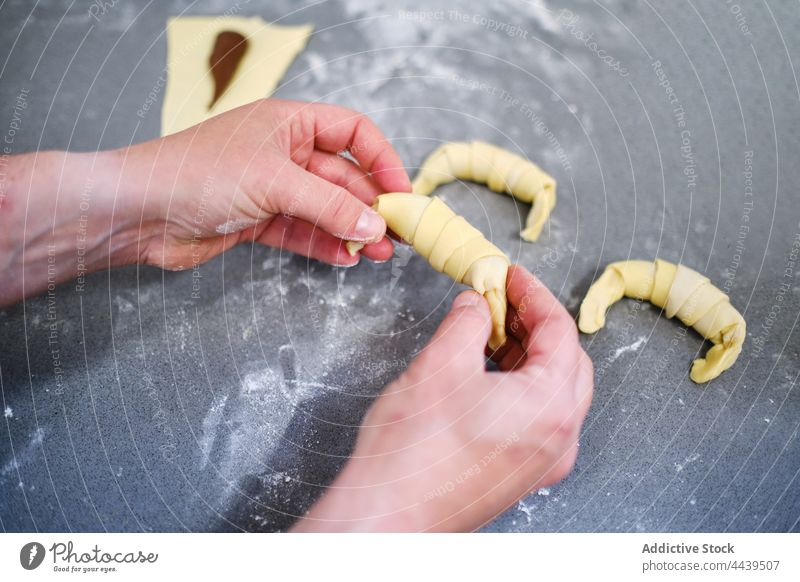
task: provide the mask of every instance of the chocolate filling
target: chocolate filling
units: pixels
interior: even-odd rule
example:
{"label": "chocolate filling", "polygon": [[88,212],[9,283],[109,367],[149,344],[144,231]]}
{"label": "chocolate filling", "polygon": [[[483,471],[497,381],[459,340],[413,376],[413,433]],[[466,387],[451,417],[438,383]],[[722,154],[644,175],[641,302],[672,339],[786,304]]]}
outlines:
{"label": "chocolate filling", "polygon": [[217,36],[215,44],[209,59],[209,68],[214,78],[214,96],[208,106],[209,111],[219,99],[230,84],[238,67],[248,48],[248,42],[242,34],[234,31],[223,31]]}

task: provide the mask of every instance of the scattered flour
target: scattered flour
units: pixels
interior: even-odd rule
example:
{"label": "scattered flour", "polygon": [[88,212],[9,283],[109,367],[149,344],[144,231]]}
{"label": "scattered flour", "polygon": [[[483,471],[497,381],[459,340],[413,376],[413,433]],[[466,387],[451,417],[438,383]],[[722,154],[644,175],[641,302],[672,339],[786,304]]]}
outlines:
{"label": "scattered flour", "polygon": [[[298,444],[288,441],[285,435],[295,416],[309,413],[315,399],[326,394],[368,391],[374,376],[372,369],[358,364],[362,355],[380,356],[380,344],[376,338],[389,336],[400,319],[396,314],[407,307],[408,298],[399,292],[385,293],[391,276],[388,270],[364,264],[357,274],[312,263],[305,271],[294,262],[283,269],[276,250],[271,258],[263,260],[265,270],[277,269],[268,279],[241,283],[238,289],[229,289],[225,299],[226,320],[229,326],[254,326],[247,342],[262,344],[263,359],[249,359],[237,364],[240,384],[214,396],[196,433],[199,453],[196,461],[200,470],[225,480],[229,486],[220,488],[216,502],[222,507],[239,495],[237,485],[245,475],[271,476],[276,460]],[[291,476],[279,475],[274,478],[285,483],[291,481]],[[276,343],[277,332],[288,339],[287,343]],[[235,353],[241,350],[237,341],[231,346]],[[352,373],[334,372],[352,368]],[[375,273],[361,271],[376,268]],[[374,297],[381,299],[372,306]]]}
{"label": "scattered flour", "polygon": [[219,425],[222,420],[222,415],[227,398],[227,396],[222,396],[210,407],[202,423],[202,433],[200,439],[200,446],[202,454],[201,463],[201,468],[205,468],[208,462],[212,447],[214,443]]}
{"label": "scattered flour", "polygon": [[518,503],[517,509],[522,512],[525,516],[528,524],[532,523],[532,517],[533,507],[526,505],[522,499]]}
{"label": "scattered flour", "polygon": [[44,436],[44,429],[38,427],[33,433],[28,443],[20,450],[15,451],[14,458],[4,464],[0,470],[0,483],[12,473],[16,473],[19,468],[29,462],[35,450],[42,445]]}
{"label": "scattered flour", "polygon": [[117,295],[114,300],[114,301],[118,308],[121,313],[128,313],[133,312],[135,308],[133,304],[120,295]]}
{"label": "scattered flour", "polygon": [[610,356],[609,361],[612,362],[614,361],[624,354],[630,352],[634,352],[638,350],[646,341],[646,336],[640,336],[635,342],[629,345],[620,347]]}
{"label": "scattered flour", "polygon": [[698,453],[694,453],[684,459],[681,463],[676,462],[674,464],[676,472],[681,472],[685,467],[701,458],[700,457],[702,456]]}
{"label": "scattered flour", "polygon": [[232,234],[240,231],[257,224],[258,221],[242,219],[233,219],[223,224],[216,226],[215,230],[219,234]]}

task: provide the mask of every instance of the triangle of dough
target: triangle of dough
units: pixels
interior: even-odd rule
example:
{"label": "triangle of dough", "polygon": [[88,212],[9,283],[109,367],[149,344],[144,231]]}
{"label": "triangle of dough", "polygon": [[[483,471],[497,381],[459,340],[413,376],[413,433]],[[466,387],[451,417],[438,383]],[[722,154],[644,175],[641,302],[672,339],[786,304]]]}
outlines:
{"label": "triangle of dough", "polygon": [[[180,131],[214,116],[267,96],[272,93],[300,51],[304,49],[313,30],[313,25],[295,26],[280,26],[268,24],[259,17],[179,17],[169,19],[167,26],[167,84],[161,118],[161,135],[168,135]],[[212,108],[208,110],[214,91],[214,81],[209,69],[209,58],[218,34],[224,31],[233,31],[242,34],[248,40],[248,47],[229,86]]]}

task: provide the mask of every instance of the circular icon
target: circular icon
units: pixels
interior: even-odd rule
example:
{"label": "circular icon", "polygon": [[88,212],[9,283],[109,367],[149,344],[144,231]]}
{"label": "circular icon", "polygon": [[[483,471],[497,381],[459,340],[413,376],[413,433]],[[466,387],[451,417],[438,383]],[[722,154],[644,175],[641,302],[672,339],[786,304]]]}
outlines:
{"label": "circular icon", "polygon": [[27,570],[33,570],[40,566],[45,557],[45,549],[43,545],[37,542],[29,542],[23,546],[20,552],[20,562],[23,568]]}

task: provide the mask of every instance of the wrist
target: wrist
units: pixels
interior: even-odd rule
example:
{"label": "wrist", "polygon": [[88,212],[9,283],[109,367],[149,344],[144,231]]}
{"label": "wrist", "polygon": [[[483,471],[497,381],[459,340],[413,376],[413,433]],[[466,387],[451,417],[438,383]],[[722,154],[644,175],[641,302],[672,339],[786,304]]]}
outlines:
{"label": "wrist", "polygon": [[88,271],[137,263],[142,249],[151,235],[152,225],[145,212],[143,195],[139,186],[141,177],[136,178],[125,170],[124,150],[110,150],[101,152],[57,154],[67,156],[63,161],[63,175],[59,181],[67,184],[66,191],[59,196],[64,202],[58,204],[57,215],[64,219],[59,221],[63,230],[75,236],[76,251],[80,251],[82,246],[86,257]]}
{"label": "wrist", "polygon": [[359,466],[357,459],[351,459],[327,490],[302,519],[295,524],[292,530],[298,532],[412,532],[425,530],[428,525],[425,520],[422,501],[408,501],[407,493],[409,485],[401,482],[372,484],[376,477],[375,471],[370,471],[364,466]]}
{"label": "wrist", "polygon": [[114,152],[120,164],[118,186],[119,198],[127,201],[136,208],[129,208],[128,214],[137,216],[138,235],[141,241],[141,248],[137,261],[169,268],[166,258],[169,243],[196,243],[202,234],[198,228],[206,211],[207,184],[198,182],[197,177],[201,172],[187,160],[181,160],[166,138],[160,141],[138,144]]}
{"label": "wrist", "polygon": [[6,279],[0,285],[0,304],[9,304],[42,291],[46,287],[104,268],[136,262],[142,235],[140,224],[141,204],[134,196],[119,196],[120,157],[118,152],[80,153],[44,151],[7,158],[0,209],[0,247]]}

